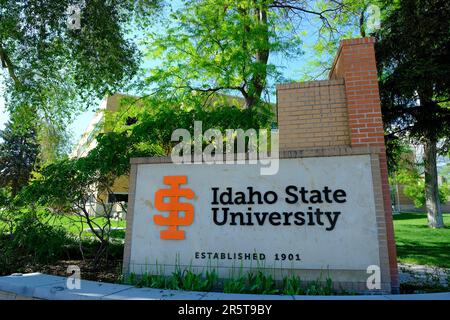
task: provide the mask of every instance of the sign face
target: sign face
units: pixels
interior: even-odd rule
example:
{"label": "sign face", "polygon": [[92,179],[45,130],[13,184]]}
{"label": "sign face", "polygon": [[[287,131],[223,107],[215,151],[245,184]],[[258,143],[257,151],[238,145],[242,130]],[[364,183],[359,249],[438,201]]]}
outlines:
{"label": "sign face", "polygon": [[237,268],[253,268],[341,270],[366,270],[369,265],[380,265],[378,238],[370,155],[352,155],[348,156],[292,159],[280,159],[279,173],[272,176],[261,176],[259,165],[155,164],[138,164],[137,169],[132,227],[129,271],[139,274],[150,271],[172,272],[174,266],[198,268],[214,267],[223,276],[227,276],[230,270]]}

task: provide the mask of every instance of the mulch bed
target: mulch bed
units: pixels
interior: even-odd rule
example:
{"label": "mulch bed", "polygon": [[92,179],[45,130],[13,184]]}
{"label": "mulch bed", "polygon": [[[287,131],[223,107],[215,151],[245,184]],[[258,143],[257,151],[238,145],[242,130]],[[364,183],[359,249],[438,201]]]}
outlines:
{"label": "mulch bed", "polygon": [[118,282],[122,269],[122,260],[116,260],[102,261],[100,265],[96,268],[94,266],[91,260],[62,260],[50,265],[34,266],[27,266],[23,273],[38,272],[46,274],[67,277],[72,274],[67,273],[67,268],[72,265],[79,266],[81,273],[81,279],[86,280],[114,283]]}

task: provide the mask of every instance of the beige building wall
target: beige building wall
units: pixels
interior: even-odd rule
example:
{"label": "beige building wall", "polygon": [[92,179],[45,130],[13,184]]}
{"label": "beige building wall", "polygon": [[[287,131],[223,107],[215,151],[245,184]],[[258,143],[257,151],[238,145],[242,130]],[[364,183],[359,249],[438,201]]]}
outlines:
{"label": "beige building wall", "polygon": [[[71,158],[77,158],[86,156],[89,152],[91,150],[95,148],[97,144],[96,136],[103,131],[103,124],[107,112],[116,112],[119,110],[121,103],[121,99],[133,97],[122,94],[114,94],[114,95],[106,97],[102,100],[92,119],[75,147],[70,155]],[[129,182],[128,176],[122,176],[116,180],[111,189],[114,194],[128,194],[128,188]],[[95,215],[103,213],[103,205],[94,202],[89,205],[90,214]],[[113,203],[113,215],[120,217],[124,217],[124,212],[121,204]],[[108,193],[104,191],[99,191],[94,196],[101,202],[108,203]]]}
{"label": "beige building wall", "polygon": [[103,128],[102,124],[104,120],[106,112],[116,112],[119,108],[121,99],[133,97],[118,93],[111,96],[106,97],[101,101],[99,106],[95,112],[93,117],[80,138],[78,142],[75,146],[70,155],[71,158],[79,157],[83,157],[87,155],[97,144],[96,138],[97,134],[102,132]]}

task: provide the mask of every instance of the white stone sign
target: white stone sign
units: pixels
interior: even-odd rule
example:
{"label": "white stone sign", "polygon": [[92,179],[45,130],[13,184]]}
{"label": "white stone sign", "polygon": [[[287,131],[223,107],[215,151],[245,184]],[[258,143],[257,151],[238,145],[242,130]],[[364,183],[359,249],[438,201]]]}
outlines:
{"label": "white stone sign", "polygon": [[137,169],[132,224],[129,264],[129,272],[140,273],[157,270],[169,273],[175,266],[198,268],[214,267],[225,277],[232,269],[247,268],[359,270],[364,271],[371,265],[380,265],[379,248],[370,155],[352,155],[350,156],[306,158],[298,159],[280,159],[279,173],[272,176],[261,176],[259,165],[155,164],[138,164]]}

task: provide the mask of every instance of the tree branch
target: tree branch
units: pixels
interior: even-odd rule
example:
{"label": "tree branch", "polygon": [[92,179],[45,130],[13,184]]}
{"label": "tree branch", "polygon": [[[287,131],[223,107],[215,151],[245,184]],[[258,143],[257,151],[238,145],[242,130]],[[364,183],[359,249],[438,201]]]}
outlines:
{"label": "tree branch", "polygon": [[22,83],[21,82],[15,73],[15,68],[5,50],[2,43],[0,41],[0,59],[3,67],[8,69],[8,72],[10,76],[13,80],[15,84],[16,87],[18,88],[22,87]]}

